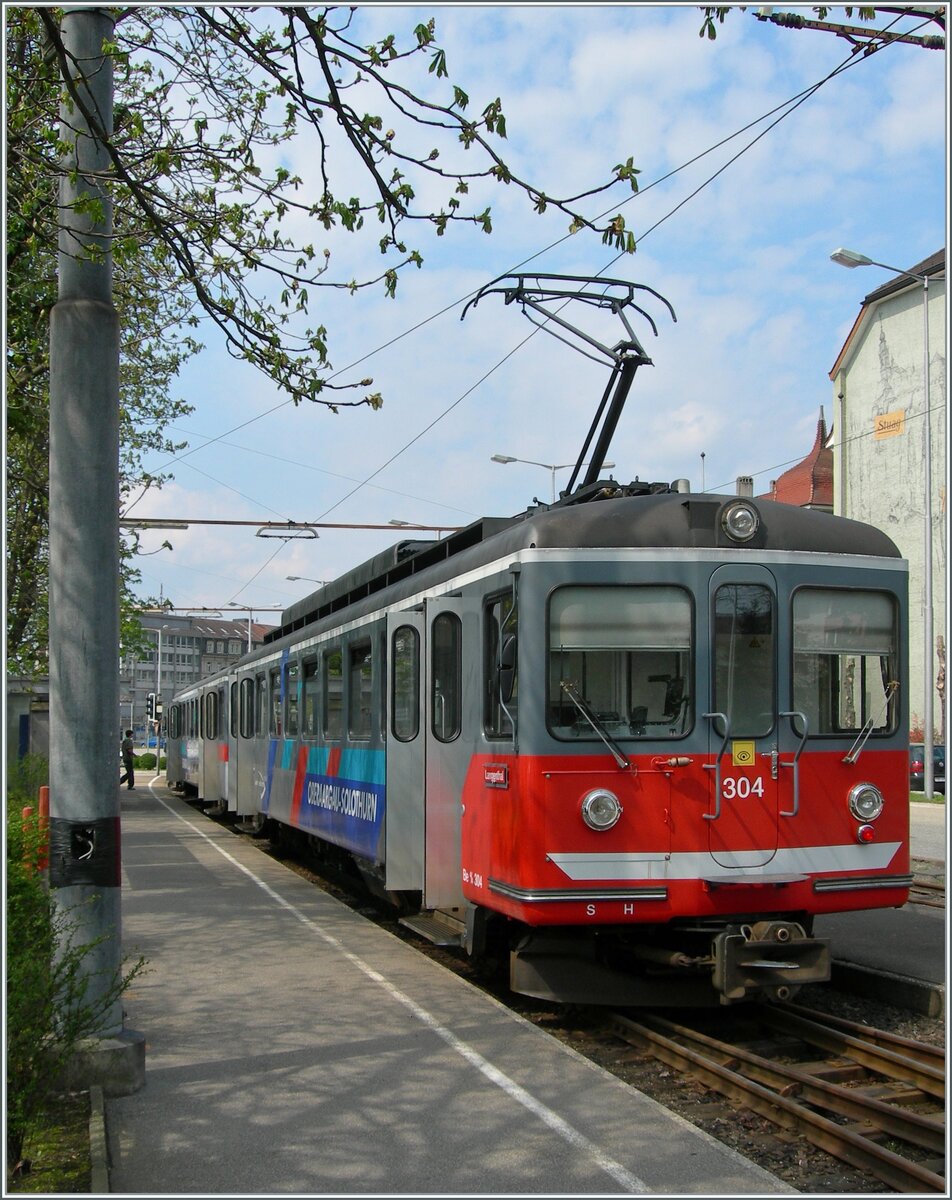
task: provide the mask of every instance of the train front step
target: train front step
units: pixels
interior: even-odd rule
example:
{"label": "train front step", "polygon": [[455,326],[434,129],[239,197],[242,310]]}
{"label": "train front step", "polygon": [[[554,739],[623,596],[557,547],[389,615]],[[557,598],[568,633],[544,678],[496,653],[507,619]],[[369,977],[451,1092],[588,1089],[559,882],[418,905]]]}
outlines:
{"label": "train front step", "polygon": [[445,947],[459,947],[463,945],[464,927],[462,923],[450,917],[439,914],[419,914],[400,918],[399,923],[435,945]]}

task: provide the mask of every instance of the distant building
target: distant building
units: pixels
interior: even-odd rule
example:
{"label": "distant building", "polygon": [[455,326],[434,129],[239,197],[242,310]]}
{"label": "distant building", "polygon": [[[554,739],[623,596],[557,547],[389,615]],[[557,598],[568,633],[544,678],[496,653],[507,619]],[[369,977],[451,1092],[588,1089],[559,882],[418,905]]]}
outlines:
{"label": "distant building", "polygon": [[[942,249],[909,269],[913,275],[929,277],[927,293],[921,280],[899,274],[864,297],[859,313],[830,372],[836,408],[834,512],[878,526],[892,538],[909,564],[910,628],[910,717],[914,738],[922,739],[925,709],[924,568],[927,544],[932,561],[934,642],[930,672],[937,739],[943,736],[945,723],[946,585],[947,562],[946,497],[946,308],[945,253]],[[927,436],[931,450],[931,536],[927,538],[924,521],[925,451]],[[928,296],[930,414],[925,413],[924,296]]]}
{"label": "distant building", "polygon": [[139,613],[139,620],[151,646],[142,656],[126,655],[120,663],[120,693],[119,728],[133,728],[138,742],[146,736],[147,705],[149,693],[154,693],[164,705],[182,688],[231,665],[251,648],[259,647],[272,627],[243,620],[231,620],[191,615],[182,615],[159,611]]}
{"label": "distant building", "polygon": [[30,679],[19,677],[8,677],[6,681],[6,715],[5,726],[7,763],[8,767],[26,755],[37,755],[48,758],[49,748],[49,677]]}
{"label": "distant building", "polygon": [[814,444],[810,452],[803,460],[771,482],[770,490],[760,498],[796,506],[829,512],[833,511],[834,458],[823,410],[821,406]]}

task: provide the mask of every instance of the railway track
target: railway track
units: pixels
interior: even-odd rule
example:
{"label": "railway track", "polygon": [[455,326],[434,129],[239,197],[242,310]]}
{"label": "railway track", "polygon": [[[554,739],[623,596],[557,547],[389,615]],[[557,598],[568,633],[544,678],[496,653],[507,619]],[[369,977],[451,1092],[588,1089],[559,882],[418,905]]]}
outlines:
{"label": "railway track", "polygon": [[914,859],[912,864],[913,876],[908,902],[930,907],[945,908],[945,862],[922,859]]}
{"label": "railway track", "polygon": [[[799,1007],[759,1005],[740,1016],[690,1017],[691,1025],[681,1024],[653,1014],[611,1015],[614,1034],[679,1071],[690,1073],[712,1089],[845,1162],[880,1179],[896,1191],[946,1194],[944,1097],[945,1093],[944,1052],[936,1047]],[[704,1031],[710,1026],[732,1028],[729,1041]]]}
{"label": "railway track", "polygon": [[936,908],[945,908],[945,882],[939,880],[915,877],[910,888],[909,902]]}

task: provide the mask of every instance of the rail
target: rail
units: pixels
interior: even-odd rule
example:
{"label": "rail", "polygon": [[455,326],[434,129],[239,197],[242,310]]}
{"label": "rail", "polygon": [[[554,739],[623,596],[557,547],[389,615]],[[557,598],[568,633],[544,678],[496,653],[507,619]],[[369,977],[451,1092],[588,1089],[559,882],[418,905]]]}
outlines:
{"label": "rail", "polygon": [[[944,1158],[945,1143],[943,1054],[935,1048],[793,1006],[758,1006],[756,1016],[776,1036],[799,1039],[809,1047],[821,1046],[830,1056],[823,1061],[781,1062],[778,1057],[767,1058],[736,1040],[729,1042],[649,1013],[636,1020],[614,1013],[611,1022],[616,1035],[645,1049],[669,1065],[697,1076],[709,1087],[791,1131],[852,1166],[868,1172],[900,1192],[946,1193]],[[909,1150],[891,1149],[899,1142]]]}

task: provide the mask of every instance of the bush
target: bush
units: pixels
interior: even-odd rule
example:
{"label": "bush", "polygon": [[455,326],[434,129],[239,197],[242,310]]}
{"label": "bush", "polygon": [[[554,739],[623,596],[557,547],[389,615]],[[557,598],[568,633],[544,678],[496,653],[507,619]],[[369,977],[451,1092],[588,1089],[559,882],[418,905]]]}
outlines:
{"label": "bush", "polygon": [[141,958],[123,973],[118,970],[101,997],[89,997],[88,957],[103,939],[80,945],[74,937],[75,922],[55,904],[38,865],[46,849],[46,830],[41,830],[37,819],[24,823],[12,788],[8,796],[7,833],[6,949],[6,1106],[7,1126],[6,1149],[8,1170],[17,1167],[25,1139],[42,1121],[64,1075],[65,1068],[82,1041],[101,1032],[103,1019],[146,963]]}
{"label": "bush", "polygon": [[[152,752],[147,752],[134,758],[134,765],[136,769],[147,770],[154,770],[156,767],[156,754]],[[158,761],[158,768],[160,771],[165,769],[166,765],[166,759],[163,755]]]}
{"label": "bush", "polygon": [[7,784],[7,795],[9,807],[15,806],[18,812],[26,805],[36,807],[39,788],[49,784],[49,764],[45,757],[38,755],[26,755],[8,767]]}

